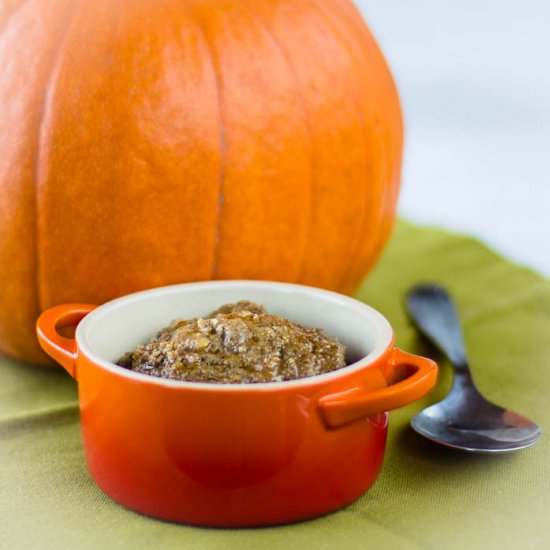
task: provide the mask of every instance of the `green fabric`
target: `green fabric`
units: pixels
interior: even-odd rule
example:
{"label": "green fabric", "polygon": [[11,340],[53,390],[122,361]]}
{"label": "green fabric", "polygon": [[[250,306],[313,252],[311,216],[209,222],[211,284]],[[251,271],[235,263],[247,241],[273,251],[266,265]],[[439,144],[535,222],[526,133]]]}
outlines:
{"label": "green fabric", "polygon": [[197,528],[165,523],[129,512],[103,495],[91,480],[85,467],[77,408],[76,383],[63,371],[32,367],[2,359],[0,366],[0,547],[8,549],[45,548],[120,548],[251,549],[384,548],[395,549],[509,549],[550,547],[550,353],[550,282],[504,260],[474,240],[401,222],[380,263],[357,295],[384,313],[395,327],[398,345],[408,350],[437,356],[417,335],[402,310],[402,297],[407,287],[420,280],[437,280],[449,286],[458,304],[473,367],[479,387],[488,397],[536,420],[545,432],[538,445],[515,454],[496,456],[469,455],[441,448],[421,439],[407,426],[412,414],[446,394],[450,380],[448,365],[441,361],[441,376],[436,390],[421,402],[391,413],[389,437],[383,471],[373,489],[345,509],[312,521],[274,528],[230,530]]}

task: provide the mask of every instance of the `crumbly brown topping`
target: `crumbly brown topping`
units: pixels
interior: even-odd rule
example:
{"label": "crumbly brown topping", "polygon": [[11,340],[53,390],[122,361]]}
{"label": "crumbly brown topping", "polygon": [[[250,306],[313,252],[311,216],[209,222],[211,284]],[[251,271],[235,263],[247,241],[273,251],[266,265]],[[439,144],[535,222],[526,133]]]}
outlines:
{"label": "crumbly brown topping", "polygon": [[208,316],[185,320],[176,320],[158,333],[156,337],[123,356],[116,364],[135,371],[158,377],[178,380],[225,383],[273,382],[307,377],[345,367],[344,346],[318,329],[305,327],[278,316],[269,314],[263,306],[249,301],[240,301],[235,304],[223,305]]}

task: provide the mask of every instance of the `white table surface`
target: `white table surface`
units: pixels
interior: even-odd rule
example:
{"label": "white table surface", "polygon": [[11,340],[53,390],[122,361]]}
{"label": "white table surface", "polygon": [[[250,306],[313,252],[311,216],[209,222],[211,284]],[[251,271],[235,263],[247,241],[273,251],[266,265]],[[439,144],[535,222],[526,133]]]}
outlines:
{"label": "white table surface", "polygon": [[357,4],[386,55],[399,87],[406,120],[406,142],[400,214],[419,223],[437,225],[476,236],[511,259],[550,276],[550,0],[413,0],[356,0]]}

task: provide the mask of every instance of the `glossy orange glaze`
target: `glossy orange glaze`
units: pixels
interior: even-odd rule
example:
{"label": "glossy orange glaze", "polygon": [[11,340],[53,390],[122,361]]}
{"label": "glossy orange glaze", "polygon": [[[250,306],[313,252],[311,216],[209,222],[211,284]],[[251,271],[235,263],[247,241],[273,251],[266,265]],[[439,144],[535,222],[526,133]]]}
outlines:
{"label": "glossy orange glaze", "polygon": [[77,321],[90,306],[68,305],[47,310],[37,321],[37,333],[42,348],[62,364],[78,381],[83,438],[88,467],[97,484],[115,500],[131,509],[159,518],[198,525],[219,526],[254,526],[291,522],[319,515],[341,507],[356,499],[374,483],[382,466],[387,430],[388,410],[408,404],[430,390],[435,383],[436,367],[432,361],[405,353],[390,345],[375,362],[366,362],[363,368],[334,379],[313,378],[301,385],[277,383],[259,388],[207,388],[191,383],[164,384],[145,375],[130,378],[122,368],[112,371],[91,360],[77,349],[74,340],[60,337],[55,327]]}
{"label": "glossy orange glaze", "polygon": [[263,279],[296,282],[351,293],[385,244],[394,219],[401,163],[402,123],[397,93],[389,70],[371,34],[349,0],[140,0],[77,2],[73,0],[6,0],[0,4],[0,67],[7,67],[0,81],[0,351],[33,362],[45,361],[33,337],[33,325],[39,313],[52,305],[79,300],[98,304],[133,291],[180,282],[228,278]]}

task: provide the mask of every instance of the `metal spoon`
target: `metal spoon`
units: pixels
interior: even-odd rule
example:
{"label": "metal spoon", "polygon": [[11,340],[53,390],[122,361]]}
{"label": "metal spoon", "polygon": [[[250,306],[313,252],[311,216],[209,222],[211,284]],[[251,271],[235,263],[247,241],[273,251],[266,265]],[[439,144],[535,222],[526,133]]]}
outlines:
{"label": "metal spoon", "polygon": [[442,286],[431,284],[414,286],[407,295],[406,302],[411,318],[423,334],[444,353],[449,360],[454,370],[453,384],[449,393],[442,401],[425,409],[413,417],[410,423],[413,429],[430,440],[446,446],[466,451],[480,453],[491,453],[515,451],[532,445],[538,441],[541,435],[541,430],[534,422],[518,414],[498,406],[486,400],[477,389],[471,376],[457,314],[450,297]]}

